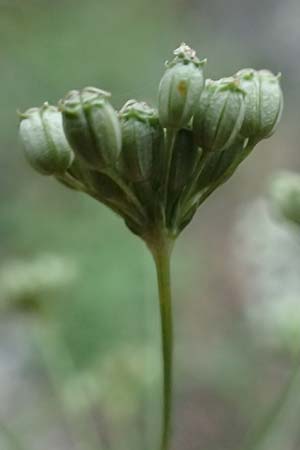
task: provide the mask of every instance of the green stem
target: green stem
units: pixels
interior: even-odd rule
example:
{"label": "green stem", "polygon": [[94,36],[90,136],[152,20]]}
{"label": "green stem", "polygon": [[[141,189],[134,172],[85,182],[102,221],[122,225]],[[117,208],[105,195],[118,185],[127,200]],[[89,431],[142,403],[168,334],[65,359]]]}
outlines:
{"label": "green stem", "polygon": [[[212,185],[208,187],[206,191],[201,195],[197,202],[197,207],[204,203],[209,196],[221,185],[231,177],[234,173],[236,169],[252,151],[255,145],[255,142],[249,142],[243,150],[242,154],[236,159],[233,162],[224,175],[213,183]],[[182,216],[184,217],[188,212],[190,205],[183,211]]]}
{"label": "green stem", "polygon": [[168,450],[170,442],[171,432],[172,400],[172,371],[173,349],[173,335],[172,312],[170,269],[171,252],[175,241],[166,234],[160,234],[160,237],[149,245],[154,258],[156,269],[159,293],[160,310],[161,320],[162,352],[163,366],[163,405],[162,430],[160,450]]}
{"label": "green stem", "polygon": [[190,184],[189,182],[183,191],[181,196],[179,200],[174,214],[175,216],[174,220],[173,225],[178,226],[180,216],[185,216],[189,209],[188,207],[186,210],[184,208],[188,202],[192,195],[196,189],[198,183],[201,176],[202,170],[204,169],[206,161],[210,158],[211,154],[210,152],[202,152],[198,154],[198,158],[196,162],[195,167],[191,175]]}
{"label": "green stem", "polygon": [[123,180],[114,169],[106,169],[103,173],[113,180],[119,187],[124,193],[127,199],[131,204],[135,206],[139,215],[144,219],[146,218],[145,212],[143,207],[141,203],[138,198],[128,185]]}
{"label": "green stem", "polygon": [[87,192],[89,195],[98,201],[102,203],[118,215],[119,215],[125,219],[132,221],[137,227],[140,227],[143,222],[144,219],[140,217],[140,216],[137,211],[137,215],[130,210],[127,206],[127,205],[118,201],[114,199],[108,200],[104,198],[104,197],[97,193],[93,192],[89,191],[91,192]]}
{"label": "green stem", "polygon": [[281,414],[288,407],[291,400],[298,395],[299,391],[300,383],[300,365],[298,361],[293,370],[290,378],[288,382],[284,387],[278,398],[272,406],[270,410],[259,425],[251,437],[247,441],[245,446],[244,444],[243,450],[255,450],[259,448],[263,445],[265,441],[272,432]]}
{"label": "green stem", "polygon": [[165,144],[165,155],[166,153],[165,160],[165,170],[164,174],[163,195],[163,204],[165,207],[165,211],[167,211],[167,202],[168,190],[170,174],[172,160],[173,150],[176,138],[177,133],[177,129],[167,129],[166,131]]}

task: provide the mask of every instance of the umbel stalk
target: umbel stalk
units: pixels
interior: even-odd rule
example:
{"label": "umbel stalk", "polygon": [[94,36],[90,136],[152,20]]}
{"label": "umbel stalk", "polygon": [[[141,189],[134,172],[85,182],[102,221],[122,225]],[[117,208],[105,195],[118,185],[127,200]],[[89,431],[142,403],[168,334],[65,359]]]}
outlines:
{"label": "umbel stalk", "polygon": [[171,255],[174,243],[174,239],[169,237],[167,233],[159,233],[158,238],[153,241],[148,245],[153,256],[156,269],[159,297],[161,328],[162,356],[163,364],[163,401],[162,424],[162,432],[161,437],[160,450],[168,450],[170,442],[171,430],[172,408],[172,388],[173,338],[172,300],[171,293],[171,282],[170,271]]}

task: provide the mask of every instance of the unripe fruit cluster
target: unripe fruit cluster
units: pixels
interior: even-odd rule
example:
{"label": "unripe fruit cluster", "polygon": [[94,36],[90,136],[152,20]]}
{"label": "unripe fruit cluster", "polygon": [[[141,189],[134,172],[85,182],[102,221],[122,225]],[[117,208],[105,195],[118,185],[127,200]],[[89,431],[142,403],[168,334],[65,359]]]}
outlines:
{"label": "unripe fruit cluster", "polygon": [[166,70],[160,82],[158,92],[158,108],[149,107],[146,103],[130,100],[117,112],[110,103],[110,94],[105,91],[91,87],[70,91],[56,107],[46,104],[40,108],[33,108],[21,115],[20,133],[29,163],[42,174],[54,175],[60,182],[73,189],[85,192],[107,205],[123,217],[131,230],[143,237],[155,226],[164,226],[175,237],[188,224],[198,207],[215,189],[232,175],[239,164],[260,140],[269,137],[275,130],[281,116],[283,100],[278,77],[265,70],[245,69],[230,77],[215,81],[205,80],[204,73],[205,60],[199,61],[194,50],[183,43],[174,53],[174,59],[166,64]]}

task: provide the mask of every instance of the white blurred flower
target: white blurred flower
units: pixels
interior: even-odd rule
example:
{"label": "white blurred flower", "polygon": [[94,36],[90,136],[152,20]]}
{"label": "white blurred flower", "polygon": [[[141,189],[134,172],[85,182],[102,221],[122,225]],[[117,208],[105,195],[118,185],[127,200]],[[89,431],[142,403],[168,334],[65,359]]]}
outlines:
{"label": "white blurred flower", "polygon": [[76,268],[74,262],[61,256],[50,254],[43,254],[31,260],[13,260],[7,263],[0,268],[0,307],[23,307],[28,309],[35,308],[43,297],[72,282],[76,275]]}
{"label": "white blurred flower", "polygon": [[245,300],[245,313],[255,337],[263,342],[278,346],[287,348],[291,351],[300,349],[300,237],[295,229],[291,228],[285,223],[276,221],[272,216],[268,203],[264,199],[260,199],[247,206],[242,212],[235,231],[234,242],[235,256],[244,275],[242,282],[243,292]]}

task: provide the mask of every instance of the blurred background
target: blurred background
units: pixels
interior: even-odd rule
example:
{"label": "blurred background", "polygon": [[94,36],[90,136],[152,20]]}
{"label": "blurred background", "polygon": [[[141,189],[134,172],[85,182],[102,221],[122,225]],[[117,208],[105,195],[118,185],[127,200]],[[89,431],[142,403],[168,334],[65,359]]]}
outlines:
{"label": "blurred background", "polygon": [[[300,4],[298,0],[197,0],[129,0],[122,2],[114,0],[0,0],[0,345],[0,448],[4,450],[154,450],[159,440],[161,373],[159,347],[159,322],[155,274],[151,259],[142,242],[128,232],[121,220],[104,207],[86,196],[69,191],[50,178],[39,176],[25,162],[18,140],[16,111],[40,105],[46,100],[54,104],[70,89],[93,85],[112,92],[113,105],[119,109],[128,98],[144,99],[155,105],[164,62],[183,40],[196,49],[199,57],[208,57],[206,73],[211,79],[229,75],[244,67],[265,68],[281,73],[286,108],[280,128],[272,138],[261,143],[229,182],[213,194],[178,241],[173,262],[175,341],[174,450],[241,450],[245,439],[280,393],[289,378],[300,348],[300,241],[296,231],[275,220],[266,200],[270,176],[283,168],[300,171],[299,145],[300,63]],[[293,450],[299,448],[300,383],[263,450]]]}

